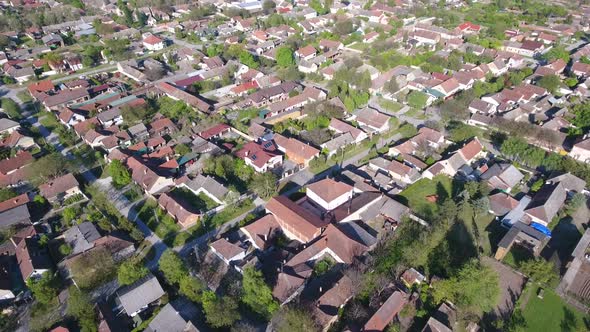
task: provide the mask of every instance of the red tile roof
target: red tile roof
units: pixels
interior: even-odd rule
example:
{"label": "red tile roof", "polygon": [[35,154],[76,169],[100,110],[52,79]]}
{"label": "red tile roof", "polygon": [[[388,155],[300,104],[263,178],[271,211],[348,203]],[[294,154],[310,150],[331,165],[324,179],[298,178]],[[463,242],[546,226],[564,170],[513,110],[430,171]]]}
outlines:
{"label": "red tile roof", "polygon": [[382,332],[385,328],[394,318],[402,309],[407,302],[406,295],[399,291],[395,291],[387,300],[369,320],[365,325],[363,329],[364,332]]}
{"label": "red tile roof", "polygon": [[273,198],[267,203],[266,208],[269,212],[273,214],[281,227],[297,237],[304,242],[308,242],[314,239],[319,233],[322,227],[324,227],[327,223],[314,214],[302,207],[298,205],[285,196],[278,196]]}
{"label": "red tile roof", "polygon": [[153,45],[160,43],[163,41],[162,39],[154,35],[151,35],[143,39],[143,42],[148,44]]}
{"label": "red tile roof", "polygon": [[21,168],[33,162],[34,159],[30,152],[26,151],[22,151],[17,153],[14,157],[6,159],[0,161],[0,173],[5,175],[16,170]]}

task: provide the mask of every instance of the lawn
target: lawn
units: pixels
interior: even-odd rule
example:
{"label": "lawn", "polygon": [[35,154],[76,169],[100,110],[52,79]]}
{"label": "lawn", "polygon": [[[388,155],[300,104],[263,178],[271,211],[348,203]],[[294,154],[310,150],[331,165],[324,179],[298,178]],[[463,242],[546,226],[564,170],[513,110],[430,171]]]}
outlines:
{"label": "lawn", "polygon": [[30,102],[34,100],[33,99],[29,93],[25,90],[21,91],[20,90],[17,94],[17,97],[24,103]]}
{"label": "lawn", "polygon": [[389,100],[382,98],[380,98],[379,101],[379,105],[380,105],[387,110],[393,112],[398,112],[403,106],[403,105],[394,101]]}
{"label": "lawn", "polygon": [[48,114],[43,117],[39,119],[40,124],[47,128],[50,131],[52,131],[56,128],[60,126],[60,124],[57,119],[53,114]]}
{"label": "lawn", "polygon": [[566,304],[553,290],[545,289],[543,299],[537,297],[538,285],[530,285],[526,287],[525,292],[521,298],[524,303],[520,304],[525,306],[522,313],[526,321],[527,326],[524,331],[584,331],[589,329],[584,321],[585,315],[578,311],[573,307]]}
{"label": "lawn", "polygon": [[411,210],[419,216],[431,221],[437,214],[438,210],[436,199],[440,200],[450,196],[452,192],[452,180],[446,176],[437,176],[431,180],[424,178],[409,186],[398,195],[404,203],[411,208]]}
{"label": "lawn", "polygon": [[188,189],[181,188],[177,188],[171,192],[172,195],[179,198],[189,204],[197,211],[205,212],[211,210],[219,205],[204,193],[200,193],[196,195]]}
{"label": "lawn", "polygon": [[425,119],[427,118],[423,110],[414,108],[412,108],[403,115],[416,119]]}

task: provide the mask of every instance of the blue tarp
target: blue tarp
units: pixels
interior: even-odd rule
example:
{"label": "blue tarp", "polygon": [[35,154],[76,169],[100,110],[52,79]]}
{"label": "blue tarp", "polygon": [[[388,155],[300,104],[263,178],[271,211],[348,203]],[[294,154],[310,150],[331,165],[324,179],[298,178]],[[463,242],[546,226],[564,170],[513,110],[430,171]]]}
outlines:
{"label": "blue tarp", "polygon": [[547,227],[535,222],[532,222],[530,225],[531,227],[548,236],[551,237],[551,230],[547,228]]}

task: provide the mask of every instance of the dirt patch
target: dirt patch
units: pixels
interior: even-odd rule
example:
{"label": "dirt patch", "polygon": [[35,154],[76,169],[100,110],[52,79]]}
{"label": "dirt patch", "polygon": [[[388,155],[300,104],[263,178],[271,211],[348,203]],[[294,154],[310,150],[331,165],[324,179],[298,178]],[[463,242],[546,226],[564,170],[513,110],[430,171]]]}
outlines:
{"label": "dirt patch", "polygon": [[525,277],[515,271],[511,268],[489,257],[482,258],[482,262],[496,271],[499,276],[500,297],[497,305],[494,311],[498,317],[505,317],[511,314],[514,308],[514,305],[520,296],[522,292],[525,282]]}

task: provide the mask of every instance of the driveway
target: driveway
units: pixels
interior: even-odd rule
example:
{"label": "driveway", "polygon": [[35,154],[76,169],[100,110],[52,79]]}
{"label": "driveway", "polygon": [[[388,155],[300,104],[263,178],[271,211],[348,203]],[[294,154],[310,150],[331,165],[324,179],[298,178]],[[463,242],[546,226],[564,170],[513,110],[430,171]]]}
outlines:
{"label": "driveway", "polygon": [[32,126],[38,128],[40,133],[44,138],[47,142],[55,147],[57,151],[63,154],[64,148],[59,141],[59,137],[55,133],[51,132],[45,127],[41,124],[37,116],[31,116],[26,119]]}

